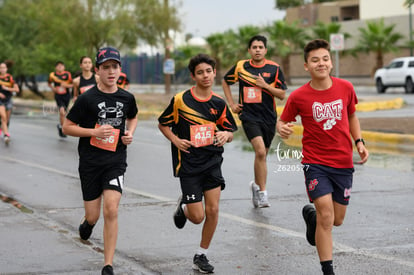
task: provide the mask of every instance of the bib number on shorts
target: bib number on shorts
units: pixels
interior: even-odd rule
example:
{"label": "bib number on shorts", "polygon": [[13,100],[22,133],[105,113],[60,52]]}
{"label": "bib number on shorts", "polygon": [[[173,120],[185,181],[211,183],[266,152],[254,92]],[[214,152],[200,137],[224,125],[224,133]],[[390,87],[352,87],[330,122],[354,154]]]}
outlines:
{"label": "bib number on shorts", "polygon": [[[90,144],[101,149],[110,151],[115,152],[117,147],[117,142],[118,144],[120,130],[115,128],[110,130],[112,131],[110,136],[106,138],[101,138],[93,136],[90,140]],[[99,128],[101,126],[97,124],[96,123],[95,128]]]}
{"label": "bib number on shorts", "polygon": [[211,145],[214,143],[215,124],[213,123],[209,123],[211,124],[197,125],[191,125],[190,128],[191,141],[194,147],[201,147]]}
{"label": "bib number on shorts", "polygon": [[262,90],[261,88],[253,87],[244,87],[243,91],[244,93],[244,102],[247,103],[261,103],[262,101]]}

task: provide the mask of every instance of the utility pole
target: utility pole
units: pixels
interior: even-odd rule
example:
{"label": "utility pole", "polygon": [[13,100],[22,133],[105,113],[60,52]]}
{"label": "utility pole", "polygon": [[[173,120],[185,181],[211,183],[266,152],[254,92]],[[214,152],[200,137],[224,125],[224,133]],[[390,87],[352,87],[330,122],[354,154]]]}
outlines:
{"label": "utility pole", "polygon": [[[171,40],[169,36],[169,0],[164,0],[164,11],[165,17],[167,24],[165,25],[164,34],[164,40],[165,38],[164,44],[165,50],[164,63],[164,65],[166,60],[170,59],[171,51]],[[165,87],[165,94],[170,94],[171,92],[171,75],[169,74],[164,73]]]}
{"label": "utility pole", "polygon": [[409,31],[410,47],[410,56],[413,56],[413,39],[412,35],[413,37],[412,31],[413,33],[412,26],[412,7],[413,1],[408,1],[409,13]]}

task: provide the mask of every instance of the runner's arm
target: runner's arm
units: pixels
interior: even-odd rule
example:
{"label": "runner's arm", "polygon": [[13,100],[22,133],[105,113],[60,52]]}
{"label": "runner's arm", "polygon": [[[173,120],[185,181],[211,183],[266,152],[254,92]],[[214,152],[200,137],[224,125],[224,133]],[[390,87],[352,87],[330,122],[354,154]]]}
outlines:
{"label": "runner's arm", "polygon": [[278,98],[278,99],[282,100],[285,98],[286,92],[285,90],[278,88],[273,87],[266,82],[265,81],[261,75],[259,73],[259,75],[256,79],[256,86],[265,89],[270,92],[273,96]]}
{"label": "runner's arm", "polygon": [[85,128],[81,127],[77,124],[66,118],[64,121],[62,128],[64,134],[76,137],[89,137],[94,136],[102,138],[106,138],[110,136],[111,134],[111,130],[113,127],[109,125],[102,125],[101,127],[97,128]]}
{"label": "runner's arm", "polygon": [[128,145],[132,143],[133,139],[133,136],[136,129],[138,120],[137,116],[134,116],[136,117],[130,119],[126,119],[126,129],[124,134],[125,135],[121,137],[121,139],[124,144],[124,145]]}
{"label": "runner's arm", "polygon": [[289,122],[286,122],[280,119],[278,119],[276,127],[278,132],[283,139],[287,139],[293,132],[293,124]]}
{"label": "runner's arm", "polygon": [[80,77],[76,77],[73,81],[73,95],[75,101],[76,99],[79,95],[79,91]]}
{"label": "runner's arm", "polygon": [[[349,123],[350,131],[351,135],[354,140],[361,139],[362,137],[361,133],[359,120],[355,112],[353,114],[349,115]],[[368,159],[369,155],[368,151],[365,147],[364,143],[363,142],[359,142],[356,146],[361,159],[361,161],[357,163],[361,164],[365,163]]]}
{"label": "runner's arm", "polygon": [[166,138],[170,141],[180,150],[186,153],[189,153],[188,148],[192,147],[191,146],[191,142],[189,140],[181,139],[173,133],[170,127],[169,126],[165,126],[161,124],[158,125],[160,131],[161,131]]}
{"label": "runner's arm", "polygon": [[227,84],[225,80],[222,80],[222,88],[229,106],[234,113],[240,113],[242,109],[243,105],[241,104],[235,103],[232,97],[230,85]]}

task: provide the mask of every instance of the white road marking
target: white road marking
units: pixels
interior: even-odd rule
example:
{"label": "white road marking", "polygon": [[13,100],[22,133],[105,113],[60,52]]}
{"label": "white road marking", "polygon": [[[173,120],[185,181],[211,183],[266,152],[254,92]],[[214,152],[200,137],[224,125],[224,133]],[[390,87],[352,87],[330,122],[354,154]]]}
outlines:
{"label": "white road marking", "polygon": [[[339,252],[350,253],[380,260],[392,262],[397,264],[414,268],[414,262],[387,255],[379,254],[371,251],[360,249],[356,249],[341,243],[334,242],[334,248]],[[297,232],[295,231],[269,224],[258,222],[238,216],[228,213],[220,212],[220,216],[230,220],[238,222],[242,224],[263,228],[271,231],[287,235],[292,237],[305,239],[304,233]],[[67,172],[35,163],[17,159],[10,157],[0,156],[0,159],[21,164],[30,167],[36,168],[64,176],[76,178],[79,178],[77,174]],[[125,187],[124,190],[131,193],[153,199],[162,202],[170,202],[175,200],[170,198],[156,195],[143,191],[128,187]]]}

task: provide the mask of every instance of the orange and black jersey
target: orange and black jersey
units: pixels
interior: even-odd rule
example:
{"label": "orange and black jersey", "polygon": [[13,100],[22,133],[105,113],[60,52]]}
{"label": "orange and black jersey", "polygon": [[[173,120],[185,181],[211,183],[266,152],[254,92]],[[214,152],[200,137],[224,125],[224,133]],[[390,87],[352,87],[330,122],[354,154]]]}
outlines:
{"label": "orange and black jersey", "polygon": [[61,87],[61,86],[62,83],[66,83],[68,84],[72,83],[72,78],[71,73],[67,71],[64,71],[60,73],[56,72],[51,72],[49,75],[48,83],[54,85],[54,87],[60,87],[58,90],[57,94],[65,94],[69,93],[69,89]]}
{"label": "orange and black jersey", "polygon": [[[265,60],[264,64],[260,66],[253,65],[250,59],[248,60],[241,60],[228,71],[224,77],[225,82],[229,85],[239,82],[239,103],[243,105],[243,109],[239,116],[242,121],[250,121],[269,124],[275,124],[277,116],[276,111],[276,104],[273,95],[268,91],[255,86],[256,82],[255,78],[260,74],[263,78],[270,86],[285,90],[287,89],[283,73],[279,65],[273,61]],[[261,97],[260,102],[254,103],[246,102],[246,95],[251,91],[252,87],[261,90]]]}
{"label": "orange and black jersey", "polygon": [[[161,125],[171,127],[172,131],[181,139],[191,140],[190,126],[195,125],[204,125],[212,123],[216,125],[216,131],[236,131],[237,127],[232,115],[224,100],[219,96],[212,92],[210,98],[205,100],[201,100],[196,98],[193,93],[194,88],[176,94],[172,99],[169,105],[161,115],[158,120]],[[210,168],[221,164],[222,160],[223,147],[219,147],[214,145],[210,145],[203,147],[189,147],[189,153],[181,152],[175,145],[171,143],[172,147],[172,152],[174,175],[178,177],[195,175],[207,170]]]}
{"label": "orange and black jersey", "polygon": [[11,74],[6,73],[5,75],[1,76],[0,77],[0,93],[2,93],[6,98],[2,100],[4,101],[8,101],[12,96],[13,95],[12,92],[2,89],[2,87],[3,85],[10,88],[14,86],[15,82]]}
{"label": "orange and black jersey", "polygon": [[128,79],[126,74],[122,72],[121,72],[117,82],[118,87],[123,88],[121,89],[125,89],[126,85],[130,84],[129,83],[129,79]]}

